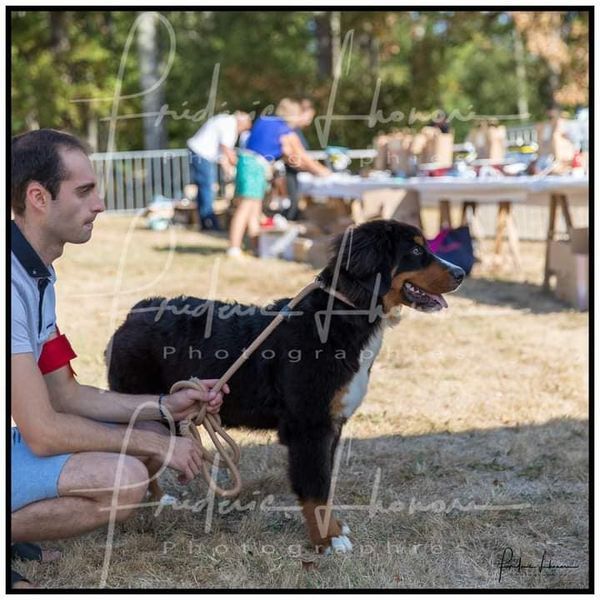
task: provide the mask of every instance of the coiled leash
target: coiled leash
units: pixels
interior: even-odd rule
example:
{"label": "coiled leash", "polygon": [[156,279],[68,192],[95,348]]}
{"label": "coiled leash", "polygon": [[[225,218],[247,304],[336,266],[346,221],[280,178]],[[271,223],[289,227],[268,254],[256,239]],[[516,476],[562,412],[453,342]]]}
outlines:
{"label": "coiled leash", "polygon": [[[215,493],[224,498],[237,496],[241,490],[241,476],[237,465],[240,459],[240,450],[237,444],[222,427],[220,415],[208,413],[206,404],[203,403],[197,414],[179,423],[181,435],[194,439],[200,446],[202,457],[202,469],[203,475],[209,486]],[[224,489],[217,485],[211,476],[210,468],[222,458],[233,482],[233,487],[229,489]],[[170,393],[172,394],[182,389],[189,388],[206,391],[205,387],[198,378],[193,377],[188,380],[177,381],[171,388]],[[215,453],[204,447],[199,430],[200,426],[204,427],[216,448]],[[229,447],[230,451],[225,450],[220,440],[219,435]]]}
{"label": "coiled leash", "polygon": [[[241,490],[242,482],[238,466],[240,458],[240,449],[236,442],[226,433],[221,424],[220,416],[208,413],[204,403],[197,414],[180,422],[180,434],[195,439],[200,445],[202,452],[202,469],[203,475],[210,489],[220,496],[225,498],[237,496]],[[346,303],[355,306],[344,295],[327,287],[320,279],[316,278],[313,282],[304,287],[276,316],[251,344],[230,367],[211,389],[216,395],[222,388],[250,357],[254,352],[289,315],[292,310],[303,298],[316,289],[322,289]],[[233,487],[226,489],[219,487],[211,476],[209,465],[213,466],[217,458],[222,459],[230,473],[230,478],[233,482]],[[185,388],[191,388],[205,390],[199,379],[192,377],[191,379],[178,381],[170,389],[170,394]],[[202,442],[199,430],[201,426],[205,428],[216,448],[216,452],[212,452],[205,448]],[[230,452],[225,449],[218,438],[219,435],[229,446]]]}

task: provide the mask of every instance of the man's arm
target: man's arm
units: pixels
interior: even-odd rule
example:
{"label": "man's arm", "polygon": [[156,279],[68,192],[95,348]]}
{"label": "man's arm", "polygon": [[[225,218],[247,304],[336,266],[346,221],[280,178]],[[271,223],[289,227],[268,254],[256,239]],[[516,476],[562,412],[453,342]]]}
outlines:
{"label": "man's arm", "polygon": [[331,174],[330,170],[317,161],[310,158],[296,133],[289,133],[281,137],[283,155],[285,162],[294,168],[301,171],[307,171],[318,176],[326,176]]}
{"label": "man's arm", "polygon": [[[31,353],[13,354],[11,360],[11,410],[13,418],[26,442],[35,454],[45,456],[66,453],[93,451],[120,452],[124,435],[122,431],[74,414],[58,413],[52,405],[45,381]],[[167,437],[151,431],[132,430],[127,453],[144,456],[164,456],[169,442]]]}
{"label": "man's arm", "polygon": [[[72,375],[69,367],[65,366],[44,376],[52,406],[58,412],[76,415],[99,421],[122,423],[127,423],[135,411],[144,404],[137,414],[137,420],[157,420],[161,418],[159,407],[159,397],[155,395],[132,395],[103,390],[90,386],[79,384]],[[162,405],[171,415],[175,421],[184,419],[199,411],[199,402],[208,402],[208,412],[217,413],[222,403],[222,393],[215,394],[209,390],[217,380],[202,380],[205,390],[184,389],[171,395],[165,395]],[[228,394],[229,386],[224,386],[224,392]]]}
{"label": "man's arm", "polygon": [[220,143],[220,153],[227,159],[231,166],[235,166],[237,163],[237,155],[235,151],[230,147]]}

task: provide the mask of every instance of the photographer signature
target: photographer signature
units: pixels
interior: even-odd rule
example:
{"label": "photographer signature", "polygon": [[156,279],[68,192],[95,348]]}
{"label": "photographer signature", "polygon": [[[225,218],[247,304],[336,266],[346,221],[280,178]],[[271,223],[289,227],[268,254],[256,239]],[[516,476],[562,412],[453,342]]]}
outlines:
{"label": "photographer signature", "polygon": [[530,569],[536,569],[540,574],[546,569],[550,570],[559,569],[577,569],[579,565],[557,565],[553,564],[551,559],[546,559],[546,553],[545,549],[538,565],[523,564],[522,557],[514,558],[513,560],[513,552],[512,548],[508,547],[504,549],[499,566],[499,577],[498,581],[501,582],[503,572],[515,569],[519,572]]}

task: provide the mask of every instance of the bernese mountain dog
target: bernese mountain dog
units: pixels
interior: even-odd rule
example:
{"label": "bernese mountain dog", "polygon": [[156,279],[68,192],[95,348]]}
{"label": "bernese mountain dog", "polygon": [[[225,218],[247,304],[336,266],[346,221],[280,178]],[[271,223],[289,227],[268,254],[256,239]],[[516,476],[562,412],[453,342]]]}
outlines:
{"label": "bernese mountain dog", "polygon": [[[392,220],[376,220],[354,227],[334,240],[330,262],[317,277],[321,286],[304,298],[229,381],[230,393],[225,396],[220,413],[224,426],[277,430],[279,439],[289,450],[289,478],[300,503],[312,544],[321,552],[351,550],[347,528],[332,516],[327,506],[334,454],[343,426],[360,405],[366,394],[370,371],[381,345],[384,329],[397,323],[402,305],[432,313],[448,306],[442,295],[456,290],[465,276],[464,270],[432,254],[419,228]],[[168,391],[174,382],[195,376],[201,379],[220,377],[281,310],[285,310],[290,298],[279,299],[267,308],[182,296],[168,300],[157,296],[137,303],[113,336],[108,375],[110,390],[133,394],[158,394]]]}

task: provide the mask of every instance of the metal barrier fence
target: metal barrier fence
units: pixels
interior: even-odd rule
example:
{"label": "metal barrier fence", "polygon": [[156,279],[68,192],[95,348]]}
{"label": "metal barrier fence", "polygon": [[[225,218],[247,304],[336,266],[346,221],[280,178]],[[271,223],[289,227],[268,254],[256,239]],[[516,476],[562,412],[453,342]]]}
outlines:
{"label": "metal barrier fence", "polygon": [[[589,145],[589,121],[585,120],[572,119],[564,121],[564,129],[568,137],[574,142],[576,147],[580,148],[583,151],[588,151]],[[537,143],[537,130],[535,125],[526,125],[522,126],[516,126],[507,128],[507,145],[516,145]]]}
{"label": "metal barrier fence", "polygon": [[[192,182],[188,149],[99,153],[91,154],[90,159],[99,179],[101,191],[105,197],[106,211],[125,211],[143,208],[149,204],[153,198],[160,195],[170,198],[182,198],[184,186]],[[373,160],[377,153],[374,149],[349,150],[349,158]],[[323,151],[310,151],[309,155],[318,160],[324,160],[328,155]]]}
{"label": "metal barrier fence", "polygon": [[[161,195],[170,198],[182,198],[184,186],[191,182],[189,152],[185,149],[103,153],[95,153],[90,157],[98,176],[104,194],[107,211],[119,211],[140,209],[148,205],[154,197]],[[536,126],[528,125],[507,128],[507,144],[528,144],[537,141]],[[587,150],[588,144],[588,123],[580,121],[567,121],[568,130],[580,141],[582,149]],[[349,158],[372,160],[377,154],[374,149],[349,150]],[[328,155],[323,151],[312,151],[308,153],[315,159],[322,160]]]}
{"label": "metal barrier fence", "polygon": [[535,143],[537,142],[537,134],[535,126],[525,126],[521,127],[513,127],[507,128],[506,137],[507,145],[512,145],[514,144],[519,145]]}
{"label": "metal barrier fence", "polygon": [[155,196],[161,195],[171,198],[182,198],[184,186],[191,182],[189,154],[186,149],[169,150],[104,153],[91,154],[90,158],[99,179],[101,192],[104,196],[107,211],[123,211],[143,208],[149,204]]}

